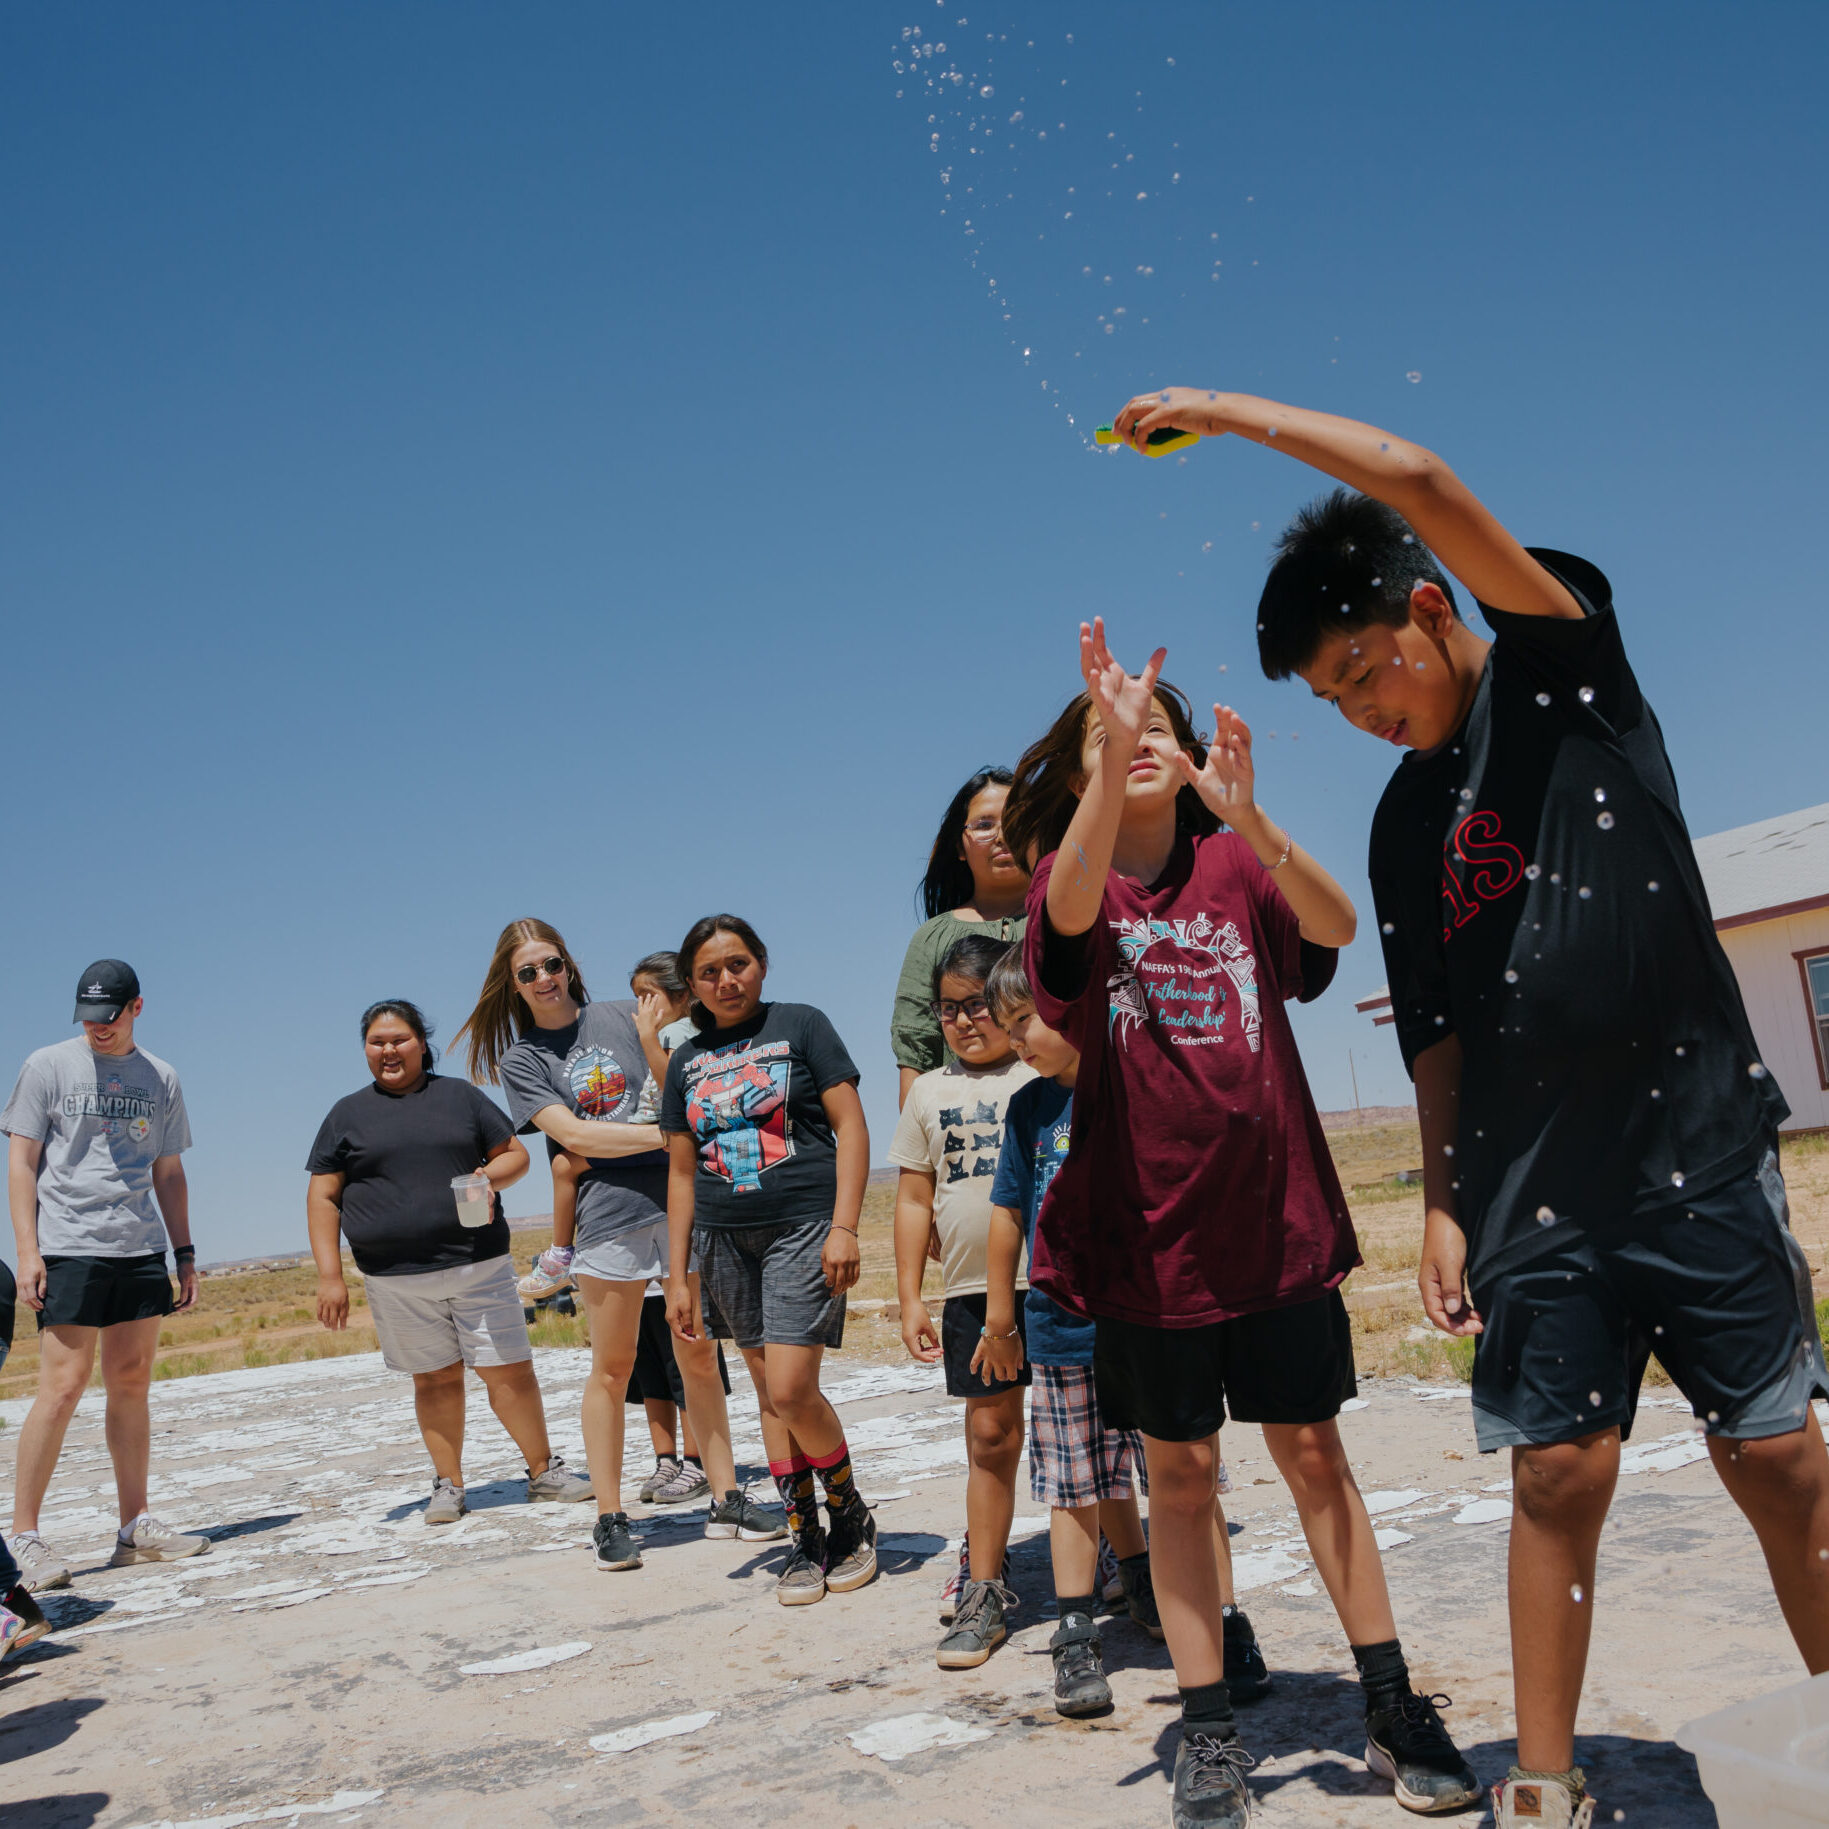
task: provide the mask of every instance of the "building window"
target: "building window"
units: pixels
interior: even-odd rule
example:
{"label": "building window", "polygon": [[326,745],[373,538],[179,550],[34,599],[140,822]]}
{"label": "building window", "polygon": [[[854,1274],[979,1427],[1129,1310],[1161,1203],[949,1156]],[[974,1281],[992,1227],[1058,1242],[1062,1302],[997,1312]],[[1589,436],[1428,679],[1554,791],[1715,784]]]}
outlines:
{"label": "building window", "polygon": [[1812,954],[1799,954],[1798,959],[1811,1018],[1817,1057],[1819,1081],[1824,1088],[1829,1089],[1829,950]]}

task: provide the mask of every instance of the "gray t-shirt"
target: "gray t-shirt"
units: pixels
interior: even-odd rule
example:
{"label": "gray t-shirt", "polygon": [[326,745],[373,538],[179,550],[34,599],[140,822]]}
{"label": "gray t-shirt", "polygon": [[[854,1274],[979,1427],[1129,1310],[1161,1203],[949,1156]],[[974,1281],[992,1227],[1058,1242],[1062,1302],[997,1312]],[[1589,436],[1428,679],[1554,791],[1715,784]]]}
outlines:
{"label": "gray t-shirt", "polygon": [[[587,1004],[576,1023],[559,1030],[534,1030],[515,1043],[502,1058],[498,1074],[513,1118],[522,1131],[531,1131],[533,1115],[557,1102],[585,1120],[633,1123],[650,1075],[635,1022],[636,1004],[626,1000]],[[594,1159],[577,1187],[577,1245],[583,1249],[615,1234],[665,1221],[668,1159],[664,1149],[611,1159]]]}
{"label": "gray t-shirt", "polygon": [[191,1137],[179,1078],[168,1064],[140,1048],[121,1058],[98,1055],[81,1036],[36,1051],[27,1059],[0,1120],[0,1131],[44,1143],[38,1182],[38,1246],[41,1254],[132,1257],[165,1251],[168,1237],[153,1193],[152,1164],[191,1147]]}

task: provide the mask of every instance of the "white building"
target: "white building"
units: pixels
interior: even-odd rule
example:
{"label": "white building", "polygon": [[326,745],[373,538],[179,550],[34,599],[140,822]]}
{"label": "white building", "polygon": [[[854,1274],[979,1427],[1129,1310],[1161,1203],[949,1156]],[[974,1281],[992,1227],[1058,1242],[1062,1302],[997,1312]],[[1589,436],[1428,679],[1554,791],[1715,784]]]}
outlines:
{"label": "white building", "polygon": [[[1775,1076],[1793,1112],[1783,1128],[1787,1133],[1829,1129],[1829,802],[1695,840],[1695,850],[1719,937],[1736,974],[1763,1062]],[[1380,1026],[1394,1022],[1388,986],[1354,1003]]]}

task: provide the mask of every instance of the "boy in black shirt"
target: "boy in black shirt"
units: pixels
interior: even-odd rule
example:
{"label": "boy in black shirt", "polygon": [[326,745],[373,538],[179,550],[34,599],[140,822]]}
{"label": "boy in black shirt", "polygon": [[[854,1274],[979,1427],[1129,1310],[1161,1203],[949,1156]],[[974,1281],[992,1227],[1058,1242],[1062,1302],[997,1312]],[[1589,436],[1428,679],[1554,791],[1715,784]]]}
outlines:
{"label": "boy in black shirt", "polygon": [[[1493,1792],[1497,1822],[1585,1823],[1594,1811],[1574,1762],[1573,1730],[1587,1650],[1596,1551],[1647,1356],[1654,1351],[1704,1422],[1717,1471],[1757,1532],[1786,1621],[1812,1673],[1829,1667],[1829,1463],[1810,1400],[1829,1391],[1804,1257],[1789,1233],[1775,1134],[1789,1109],[1757,1055],[1734,976],[1718,943],[1659,728],[1625,658],[1605,576],[1582,559],[1520,545],[1435,455],[1368,426],[1240,396],[1173,388],[1133,399],[1116,426],[1138,449],[1158,427],[1251,437],[1352,486],[1309,505],[1286,532],[1258,608],[1259,655],[1269,678],[1298,676],[1356,726],[1407,751],[1374,816],[1370,868],[1400,1040],[1416,1084],[1425,1155],[1426,1228],[1419,1283],[1431,1321],[1453,1336],[1479,1336],[1472,1387],[1480,1448],[1514,1450],[1510,1596],[1520,1766]],[[1489,644],[1466,626],[1430,549],[1474,596],[1497,637]]]}

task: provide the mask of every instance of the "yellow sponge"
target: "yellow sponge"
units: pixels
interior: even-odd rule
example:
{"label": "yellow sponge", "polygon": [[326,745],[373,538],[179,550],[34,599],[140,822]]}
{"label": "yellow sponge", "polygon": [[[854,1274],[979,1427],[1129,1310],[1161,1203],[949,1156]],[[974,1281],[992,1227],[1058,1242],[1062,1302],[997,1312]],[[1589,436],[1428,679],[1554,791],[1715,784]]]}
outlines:
{"label": "yellow sponge", "polygon": [[[1162,456],[1198,443],[1200,434],[1162,426],[1149,434],[1145,455],[1153,458]],[[1126,442],[1118,437],[1112,424],[1096,427],[1094,435],[1095,442],[1101,445],[1116,445]]]}

